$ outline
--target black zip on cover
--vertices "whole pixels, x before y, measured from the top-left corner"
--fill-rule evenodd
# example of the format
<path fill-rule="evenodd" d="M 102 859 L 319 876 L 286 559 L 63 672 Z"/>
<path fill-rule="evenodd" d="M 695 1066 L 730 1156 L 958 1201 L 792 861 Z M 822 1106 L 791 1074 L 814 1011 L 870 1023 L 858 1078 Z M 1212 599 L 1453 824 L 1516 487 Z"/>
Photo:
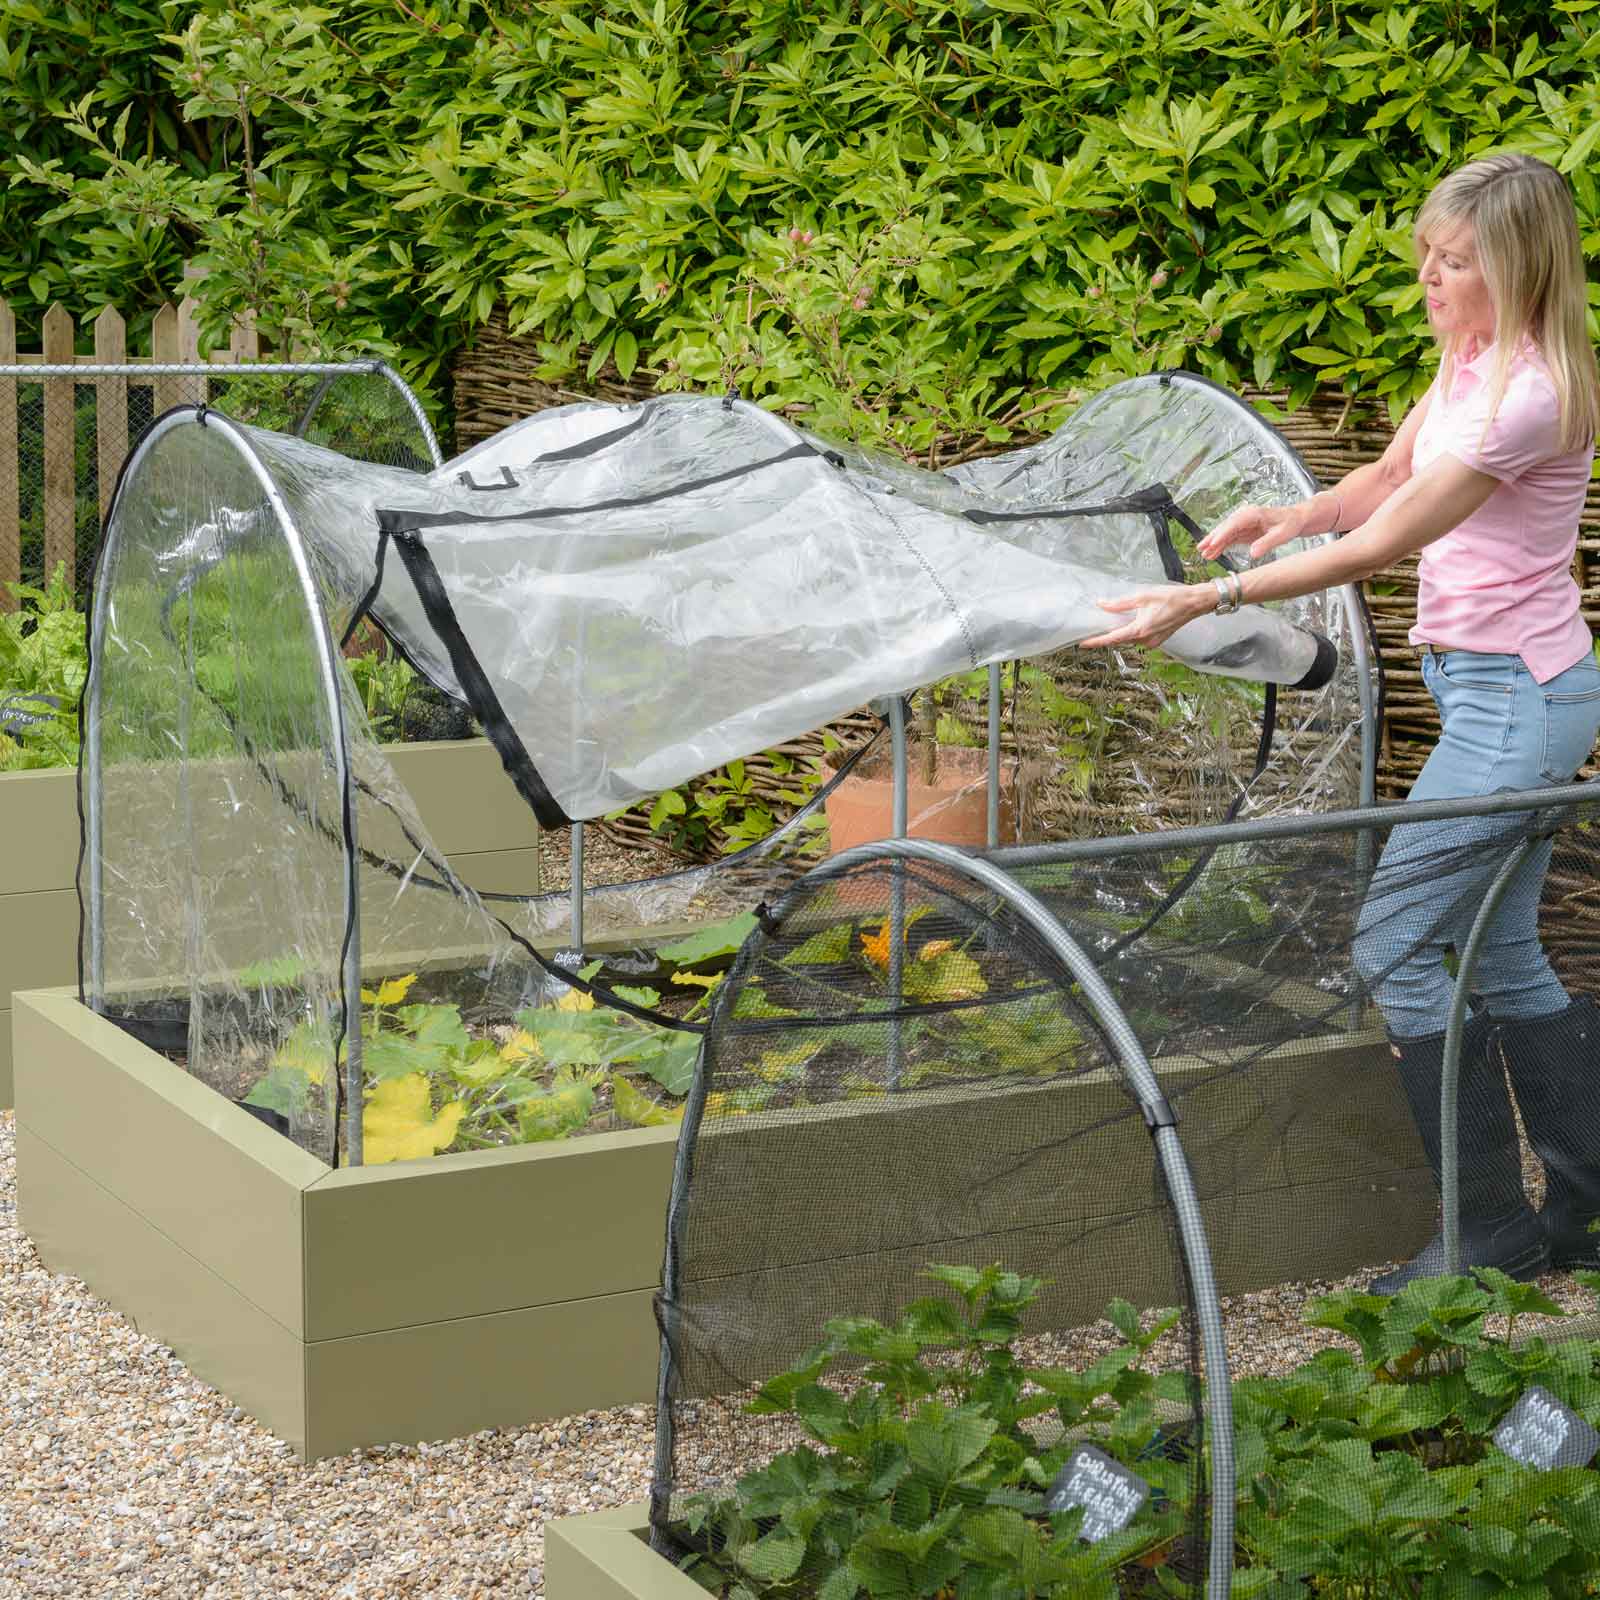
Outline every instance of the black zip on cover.
<path fill-rule="evenodd" d="M 1020 521 L 1050 520 L 1124 513 L 1143 513 L 1150 521 L 1156 549 L 1165 575 L 1172 582 L 1185 582 L 1185 570 L 1171 538 L 1167 519 L 1172 515 L 1198 537 L 1199 531 L 1175 503 L 1165 485 L 1158 484 L 1115 499 L 1082 506 L 1046 508 L 1014 512 L 1000 512 L 971 508 L 960 513 L 964 519 L 979 525 Z"/>
<path fill-rule="evenodd" d="M 406 525 L 404 513 L 379 511 L 380 531 L 393 538 L 428 620 L 447 651 L 454 672 L 472 710 L 501 759 L 504 768 L 542 826 L 553 829 L 571 825 L 571 821 L 540 776 L 462 630 L 436 568 L 415 527 Z"/>
<path fill-rule="evenodd" d="M 488 524 L 503 522 L 544 520 L 572 516 L 589 516 L 599 512 L 645 506 L 739 478 L 791 460 L 812 457 L 826 459 L 825 454 L 809 443 L 800 443 L 774 456 L 670 486 L 650 494 L 620 498 L 575 506 L 529 508 L 512 513 L 490 514 L 415 512 L 378 509 L 380 526 L 388 526 L 397 537 L 403 532 L 416 533 L 430 527 Z M 553 455 L 540 460 L 559 459 Z"/>

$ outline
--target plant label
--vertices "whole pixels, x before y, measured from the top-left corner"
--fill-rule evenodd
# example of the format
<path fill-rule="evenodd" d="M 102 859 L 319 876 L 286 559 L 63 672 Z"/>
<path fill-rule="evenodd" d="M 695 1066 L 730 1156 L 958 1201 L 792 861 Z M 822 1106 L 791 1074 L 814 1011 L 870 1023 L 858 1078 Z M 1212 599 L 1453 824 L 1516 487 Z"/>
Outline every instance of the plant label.
<path fill-rule="evenodd" d="M 27 693 L 10 696 L 0 701 L 0 732 L 19 733 L 30 727 L 54 721 L 61 704 L 60 696 Z"/>
<path fill-rule="evenodd" d="M 1085 1510 L 1079 1537 L 1092 1544 L 1126 1528 L 1149 1497 L 1150 1487 L 1142 1478 L 1098 1449 L 1085 1445 L 1077 1449 L 1057 1476 L 1045 1498 L 1046 1511 L 1057 1512 L 1080 1506 Z"/>
<path fill-rule="evenodd" d="M 1494 1434 L 1494 1444 L 1518 1462 L 1545 1470 L 1586 1465 L 1600 1448 L 1600 1432 L 1537 1384 L 1525 1391 Z"/>

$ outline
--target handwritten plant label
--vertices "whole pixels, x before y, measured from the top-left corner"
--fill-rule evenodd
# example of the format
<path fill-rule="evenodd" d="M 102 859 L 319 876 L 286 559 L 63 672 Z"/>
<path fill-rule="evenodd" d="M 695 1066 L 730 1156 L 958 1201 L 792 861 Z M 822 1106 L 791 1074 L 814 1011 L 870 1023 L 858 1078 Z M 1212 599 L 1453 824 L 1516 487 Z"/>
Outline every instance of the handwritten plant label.
<path fill-rule="evenodd" d="M 1600 1447 L 1600 1432 L 1537 1384 L 1525 1391 L 1494 1434 L 1494 1443 L 1515 1461 L 1544 1470 L 1588 1464 Z"/>
<path fill-rule="evenodd" d="M 1057 1513 L 1079 1505 L 1085 1510 L 1079 1537 L 1092 1544 L 1126 1528 L 1149 1497 L 1150 1485 L 1127 1468 L 1093 1446 L 1079 1446 L 1057 1476 L 1045 1497 L 1045 1510 Z"/>
<path fill-rule="evenodd" d="M 54 721 L 61 705 L 61 698 L 53 695 L 24 693 L 0 699 L 0 731 L 19 734 L 29 727 L 36 726 Z"/>

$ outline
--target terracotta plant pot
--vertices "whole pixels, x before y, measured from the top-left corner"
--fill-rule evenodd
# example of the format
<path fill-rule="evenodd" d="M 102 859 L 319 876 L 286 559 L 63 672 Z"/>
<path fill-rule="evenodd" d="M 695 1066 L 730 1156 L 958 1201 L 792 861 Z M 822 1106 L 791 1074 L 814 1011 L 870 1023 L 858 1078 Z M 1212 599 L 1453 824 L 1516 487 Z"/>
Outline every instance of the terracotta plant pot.
<path fill-rule="evenodd" d="M 983 848 L 987 841 L 987 751 L 981 748 L 940 747 L 936 781 L 931 787 L 923 782 L 921 753 L 913 751 L 908 757 L 907 811 L 909 836 L 962 846 Z M 892 761 L 886 754 L 851 772 L 825 799 L 832 853 L 892 836 L 893 798 Z M 1015 838 L 1015 812 L 1004 764 L 1001 772 L 1000 839 L 1003 844 Z"/>

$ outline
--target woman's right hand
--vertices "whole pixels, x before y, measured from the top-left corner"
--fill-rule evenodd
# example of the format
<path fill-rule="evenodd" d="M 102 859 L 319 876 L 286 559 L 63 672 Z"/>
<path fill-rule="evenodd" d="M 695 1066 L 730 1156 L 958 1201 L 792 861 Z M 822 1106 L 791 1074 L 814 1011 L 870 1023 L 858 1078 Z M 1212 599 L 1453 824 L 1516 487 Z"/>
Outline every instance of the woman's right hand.
<path fill-rule="evenodd" d="M 1301 536 L 1301 506 L 1247 506 L 1236 509 L 1214 531 L 1202 538 L 1197 547 L 1202 557 L 1215 560 L 1229 547 L 1250 541 L 1249 557 L 1257 560 L 1292 539 Z"/>

